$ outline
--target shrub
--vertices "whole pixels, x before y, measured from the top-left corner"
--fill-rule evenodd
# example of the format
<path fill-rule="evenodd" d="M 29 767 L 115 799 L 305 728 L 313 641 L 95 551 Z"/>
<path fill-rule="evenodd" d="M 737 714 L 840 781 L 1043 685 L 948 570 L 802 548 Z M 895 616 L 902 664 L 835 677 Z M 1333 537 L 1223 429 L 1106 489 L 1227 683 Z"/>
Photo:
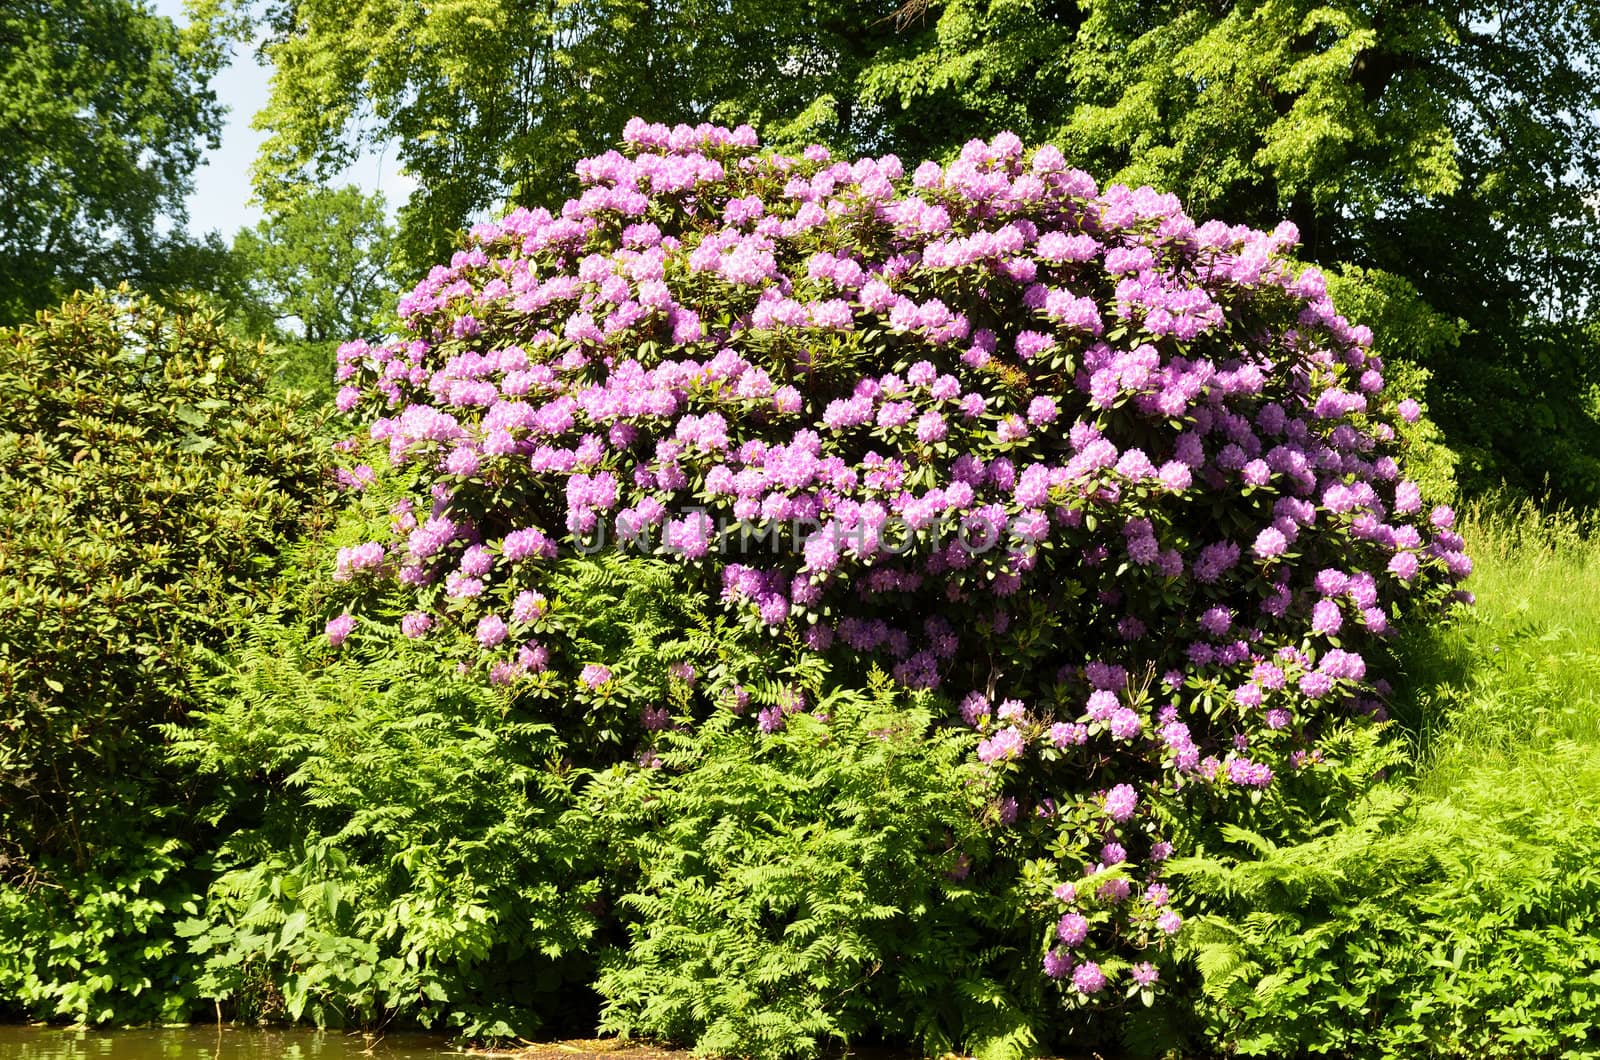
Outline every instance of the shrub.
<path fill-rule="evenodd" d="M 442 626 L 420 641 L 387 636 L 404 618 L 393 595 L 368 598 L 367 622 L 334 649 L 305 620 L 328 605 L 323 543 L 359 541 L 383 508 L 366 494 L 354 496 L 331 534 L 289 552 L 276 603 L 240 650 L 209 660 L 214 675 L 187 727 L 169 729 L 174 763 L 211 788 L 219 842 L 207 895 L 176 928 L 192 953 L 194 996 L 217 1001 L 237 1020 L 306 1020 L 329 1026 L 411 1024 L 451 1028 L 466 1038 L 492 1039 L 572 1029 L 592 1033 L 598 1005 L 590 989 L 596 952 L 619 935 L 615 905 L 641 869 L 617 837 L 595 832 L 596 802 L 586 795 L 593 765 L 616 761 L 621 730 L 634 721 L 607 705 L 635 702 L 646 674 L 684 683 L 688 659 L 722 687 L 748 681 L 759 703 L 797 689 L 818 695 L 816 661 L 803 673 L 767 644 L 760 654 L 664 561 L 623 561 L 617 556 L 569 557 L 547 569 L 548 610 L 571 642 L 611 660 L 618 674 L 588 712 L 568 710 L 529 680 L 514 687 L 481 680 L 466 664 L 481 650 L 471 634 Z"/>
<path fill-rule="evenodd" d="M 174 1021 L 192 1016 L 194 995 L 191 979 L 193 963 L 176 931 L 177 924 L 200 908 L 192 849 L 174 835 L 183 825 L 156 807 L 138 824 L 123 819 L 126 830 L 115 850 L 82 869 L 43 861 L 44 877 L 16 872 L 0 889 L 0 1013 L 11 1009 L 18 1017 L 62 1019 L 75 1023 Z"/>
<path fill-rule="evenodd" d="M 169 310 L 125 290 L 81 296 L 0 336 L 0 479 L 9 501 L 0 515 L 0 879 L 0 1003 L 21 1015 L 99 1022 L 182 1018 L 193 1006 L 189 958 L 174 928 L 197 910 L 205 885 L 205 835 L 192 818 L 199 792 L 165 761 L 158 726 L 183 720 L 199 692 L 190 666 L 198 651 L 223 646 L 252 615 L 257 589 L 320 492 L 327 463 L 321 446 L 264 388 L 255 351 L 226 337 L 216 316 L 193 305 Z"/>
<path fill-rule="evenodd" d="M 191 729 L 175 734 L 174 755 L 187 768 L 217 784 L 217 815 L 225 826 L 207 896 L 177 930 L 195 956 L 194 993 L 222 1004 L 239 1020 L 311 1020 L 321 1026 L 374 1026 L 391 1022 L 448 1028 L 468 1037 L 507 1037 L 535 1031 L 575 977 L 582 990 L 601 871 L 557 824 L 570 803 L 574 772 L 550 767 L 564 752 L 553 727 L 509 709 L 503 693 L 458 676 L 431 651 L 354 643 L 335 657 L 290 616 L 260 625 L 248 644 L 224 665 Z"/>
<path fill-rule="evenodd" d="M 552 587 L 573 556 L 611 548 L 619 565 L 675 563 L 685 589 L 717 599 L 724 623 L 778 653 L 798 645 L 827 663 L 834 685 L 859 688 L 876 665 L 908 689 L 935 692 L 940 723 L 979 729 L 976 757 L 1005 791 L 993 809 L 991 839 L 1016 874 L 993 892 L 1036 926 L 1035 954 L 1068 1008 L 1149 997 L 1180 918 L 1161 872 L 1165 857 L 1200 847 L 1225 824 L 1287 829 L 1359 784 L 1361 729 L 1383 710 L 1375 680 L 1389 634 L 1414 616 L 1431 617 L 1469 566 L 1447 508 L 1425 512 L 1420 490 L 1404 477 L 1405 425 L 1421 411 L 1388 391 L 1367 330 L 1338 316 L 1317 271 L 1291 269 L 1292 225 L 1267 233 L 1186 218 L 1174 197 L 1096 184 L 1048 147 L 1028 154 L 1012 135 L 970 144 L 948 168 L 924 162 L 909 179 L 894 157 L 834 163 L 820 147 L 799 158 L 757 154 L 753 133 L 629 124 L 624 148 L 580 165 L 585 191 L 557 214 L 523 210 L 473 230 L 467 246 L 401 301 L 402 339 L 341 348 L 339 406 L 360 424 L 345 479 L 394 500 L 389 525 L 335 557 L 349 611 L 329 611 L 328 640 L 397 632 L 373 607 L 391 588 L 410 600 L 404 633 L 474 637 L 472 669 L 566 719 L 593 719 L 595 764 L 633 756 L 648 765 L 671 725 L 695 726 L 729 702 L 727 681 L 672 699 L 674 661 L 662 647 L 644 669 L 579 632 L 591 602 Z M 788 689 L 752 705 L 743 724 L 773 735 L 818 701 Z"/>
<path fill-rule="evenodd" d="M 1416 730 L 1415 754 L 1383 784 L 1348 801 L 1342 813 L 1296 835 L 1246 837 L 1210 848 L 1205 859 L 1173 866 L 1209 910 L 1187 940 L 1205 977 L 1199 1007 L 1212 1040 L 1240 1055 L 1331 1055 L 1401 1057 L 1588 1056 L 1600 1045 L 1600 952 L 1589 928 L 1600 914 L 1600 875 L 1592 866 L 1600 782 L 1593 749 L 1600 738 L 1600 603 L 1593 592 L 1600 556 L 1591 521 L 1520 506 L 1473 505 L 1464 518 L 1463 532 L 1479 564 L 1472 577 L 1479 605 L 1452 627 L 1414 630 L 1402 654 L 1404 680 L 1395 694 L 1398 723 Z M 1396 742 L 1384 754 L 1392 763 L 1407 745 Z"/>
<path fill-rule="evenodd" d="M 973 734 L 932 727 L 925 694 L 896 693 L 880 674 L 867 694 L 839 688 L 765 738 L 730 711 L 711 716 L 702 726 L 664 732 L 657 769 L 618 768 L 598 775 L 584 797 L 596 843 L 621 847 L 606 860 L 637 867 L 637 882 L 619 901 L 632 939 L 611 956 L 597 985 L 607 1002 L 601 1029 L 694 1043 L 695 1050 L 724 1055 L 809 1055 L 830 1042 L 917 1041 L 929 1056 L 959 1048 L 1025 1051 L 1043 1026 L 1037 990 L 1018 993 L 1012 981 L 1033 950 L 1031 933 L 994 893 L 981 825 L 987 789 L 970 758 Z"/>
<path fill-rule="evenodd" d="M 1279 846 L 1259 837 L 1229 852 L 1240 859 L 1225 868 L 1218 850 L 1208 862 L 1176 866 L 1185 886 L 1212 906 L 1187 942 L 1206 981 L 1201 1007 L 1209 1038 L 1231 1054 L 1251 1056 L 1492 1057 L 1590 1057 L 1600 1042 L 1600 948 L 1591 929 L 1600 912 L 1600 878 L 1590 852 L 1600 833 L 1592 824 L 1600 799 L 1592 748 L 1567 747 L 1513 778 L 1492 770 L 1470 778 L 1455 796 L 1412 802 L 1403 788 L 1383 788 L 1350 808 L 1351 822 L 1305 843 Z"/>
<path fill-rule="evenodd" d="M 326 464 L 321 448 L 283 405 L 266 397 L 255 352 L 225 337 L 214 314 L 195 308 L 166 310 L 128 291 L 81 295 L 0 337 L 0 484 L 9 500 L 0 513 L 0 731 L 0 825 L 20 863 L 62 858 L 80 869 L 118 845 L 124 826 L 176 797 L 163 784 L 155 724 L 182 719 L 193 694 L 188 663 L 195 645 L 222 645 L 239 628 L 240 606 L 319 492 Z"/>

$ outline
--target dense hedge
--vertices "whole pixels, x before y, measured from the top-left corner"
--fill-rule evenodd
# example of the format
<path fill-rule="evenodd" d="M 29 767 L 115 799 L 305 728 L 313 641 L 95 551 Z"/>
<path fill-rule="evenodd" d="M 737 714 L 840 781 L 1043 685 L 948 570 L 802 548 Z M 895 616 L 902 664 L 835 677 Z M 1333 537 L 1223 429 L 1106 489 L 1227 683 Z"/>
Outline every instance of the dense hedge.
<path fill-rule="evenodd" d="M 0 510 L 0 730 L 0 830 L 28 862 L 45 853 L 69 856 L 82 866 L 97 854 L 87 825 L 111 818 L 110 805 L 140 809 L 142 776 L 160 762 L 151 726 L 181 717 L 191 695 L 189 660 L 196 645 L 218 647 L 234 634 L 241 610 L 284 541 L 300 533 L 302 513 L 324 479 L 325 455 L 284 404 L 266 397 L 256 352 L 224 336 L 213 313 L 193 309 L 169 311 L 127 292 L 86 294 L 0 336 L 0 484 L 8 500 Z"/>
<path fill-rule="evenodd" d="M 194 660 L 231 642 L 265 600 L 279 550 L 306 529 L 305 517 L 329 480 L 325 444 L 312 437 L 290 408 L 268 396 L 256 351 L 227 336 L 214 313 L 192 306 L 167 309 L 127 290 L 80 295 L 26 325 L 0 332 L 0 534 L 0 1004 L 16 1004 L 31 1014 L 101 1020 L 182 1016 L 187 1008 L 164 988 L 188 966 L 171 933 L 172 920 L 202 891 L 205 830 L 191 819 L 201 791 L 166 759 L 158 726 L 182 721 L 201 695 Z"/>

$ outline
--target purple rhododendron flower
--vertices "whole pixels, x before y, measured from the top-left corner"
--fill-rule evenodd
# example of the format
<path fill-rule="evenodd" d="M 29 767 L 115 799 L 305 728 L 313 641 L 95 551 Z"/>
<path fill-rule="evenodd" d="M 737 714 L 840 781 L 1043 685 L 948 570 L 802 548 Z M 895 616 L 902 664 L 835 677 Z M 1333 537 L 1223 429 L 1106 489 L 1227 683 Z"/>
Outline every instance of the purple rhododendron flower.
<path fill-rule="evenodd" d="M 1076 913 L 1067 913 L 1060 918 L 1057 924 L 1056 934 L 1060 941 L 1072 948 L 1082 944 L 1088 937 L 1089 926 L 1086 918 Z"/>
<path fill-rule="evenodd" d="M 1139 799 L 1132 786 L 1125 784 L 1118 784 L 1107 792 L 1103 802 L 1103 807 L 1106 813 L 1112 820 L 1120 823 L 1129 819 L 1135 813 Z"/>
<path fill-rule="evenodd" d="M 1022 754 L 1026 744 L 1026 740 L 1022 733 L 1014 726 L 1009 726 L 987 739 L 979 743 L 977 754 L 979 760 L 988 763 L 1016 758 Z"/>
<path fill-rule="evenodd" d="M 1072 966 L 1072 959 L 1069 953 L 1058 947 L 1050 950 L 1044 955 L 1042 966 L 1046 975 L 1053 979 L 1061 979 L 1066 975 Z"/>
<path fill-rule="evenodd" d="M 353 615 L 347 612 L 327 621 L 325 632 L 328 643 L 333 647 L 340 647 L 355 628 L 356 621 Z"/>
<path fill-rule="evenodd" d="M 1076 989 L 1084 994 L 1094 994 L 1103 989 L 1107 984 L 1106 979 L 1098 964 L 1094 962 L 1084 962 L 1072 971 L 1072 980 Z"/>
<path fill-rule="evenodd" d="M 479 644 L 485 648 L 492 648 L 502 643 L 508 635 L 508 629 L 504 620 L 497 615 L 490 614 L 482 617 L 477 624 L 475 636 Z"/>
<path fill-rule="evenodd" d="M 1324 599 L 1317 602 L 1313 608 L 1311 627 L 1313 633 L 1332 636 L 1338 633 L 1342 625 L 1342 617 L 1337 603 L 1329 599 Z"/>

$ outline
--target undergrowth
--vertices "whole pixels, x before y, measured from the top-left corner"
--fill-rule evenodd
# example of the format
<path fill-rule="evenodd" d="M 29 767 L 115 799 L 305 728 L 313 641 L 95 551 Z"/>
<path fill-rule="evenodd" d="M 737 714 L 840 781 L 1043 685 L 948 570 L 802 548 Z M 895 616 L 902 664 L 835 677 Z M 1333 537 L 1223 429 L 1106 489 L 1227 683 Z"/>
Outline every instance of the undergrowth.
<path fill-rule="evenodd" d="M 1591 519 L 1485 506 L 1469 511 L 1463 530 L 1475 562 L 1476 607 L 1408 648 L 1409 675 L 1394 697 L 1399 728 L 1412 734 L 1411 768 L 1378 784 L 1335 826 L 1301 844 L 1279 847 L 1259 837 L 1235 833 L 1239 856 L 1192 859 L 1177 867 L 1210 908 L 1190 939 L 1205 986 L 1202 1008 L 1209 1038 L 1242 1055 L 1581 1057 L 1600 1050 L 1600 874 L 1591 857 L 1600 828 L 1600 547 Z"/>

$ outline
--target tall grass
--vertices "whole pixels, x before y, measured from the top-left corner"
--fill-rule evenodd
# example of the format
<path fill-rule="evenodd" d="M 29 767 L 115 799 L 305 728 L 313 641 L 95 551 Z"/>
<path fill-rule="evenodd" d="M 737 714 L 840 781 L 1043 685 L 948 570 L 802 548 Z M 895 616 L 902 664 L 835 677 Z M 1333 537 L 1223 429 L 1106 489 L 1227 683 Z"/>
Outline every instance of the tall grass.
<path fill-rule="evenodd" d="M 1580 782 L 1592 793 L 1600 788 L 1600 640 L 1600 526 L 1594 516 L 1541 512 L 1531 506 L 1497 507 L 1479 504 L 1465 513 L 1461 526 L 1476 567 L 1468 586 L 1477 596 L 1477 604 L 1460 612 L 1454 624 L 1430 633 L 1406 654 L 1410 672 L 1401 692 L 1401 716 L 1417 733 L 1417 792 L 1425 798 L 1443 798 L 1502 778 L 1505 797 L 1543 797 Z"/>

